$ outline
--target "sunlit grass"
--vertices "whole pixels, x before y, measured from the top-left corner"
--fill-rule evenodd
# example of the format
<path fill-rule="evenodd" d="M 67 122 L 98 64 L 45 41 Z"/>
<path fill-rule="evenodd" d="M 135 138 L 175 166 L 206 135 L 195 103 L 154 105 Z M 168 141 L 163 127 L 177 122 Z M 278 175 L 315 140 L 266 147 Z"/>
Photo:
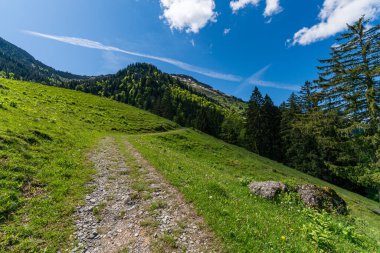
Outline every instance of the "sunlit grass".
<path fill-rule="evenodd" d="M 69 248 L 73 239 L 73 214 L 88 190 L 84 184 L 91 179 L 91 175 L 95 172 L 92 165 L 86 161 L 86 155 L 102 136 L 117 133 L 134 133 L 163 131 L 176 128 L 176 124 L 130 106 L 107 99 L 68 90 L 44 86 L 32 83 L 0 79 L 0 252 L 55 252 L 61 249 Z"/>
<path fill-rule="evenodd" d="M 223 243 L 227 252 L 312 252 L 324 250 L 332 252 L 376 252 L 376 238 L 379 243 L 380 218 L 370 211 L 378 206 L 375 202 L 312 177 L 267 159 L 258 156 L 243 149 L 223 142 L 207 135 L 191 130 L 184 130 L 174 132 L 149 135 L 133 135 L 126 138 L 175 186 L 183 193 L 188 202 L 192 202 L 198 211 L 204 218 Z M 300 204 L 292 200 L 294 196 L 285 196 L 277 201 L 271 201 L 250 195 L 247 185 L 252 180 L 260 181 L 269 180 L 279 180 L 291 185 L 302 183 L 311 183 L 333 187 L 348 202 L 351 213 L 348 217 L 334 215 L 320 216 L 316 213 L 310 213 Z M 355 232 L 342 229 L 354 226 Z M 324 233 L 328 233 L 328 238 L 324 239 Z M 315 239 L 310 235 L 315 233 Z M 344 235 L 353 232 L 350 236 Z M 356 241 L 356 236 L 361 239 Z"/>

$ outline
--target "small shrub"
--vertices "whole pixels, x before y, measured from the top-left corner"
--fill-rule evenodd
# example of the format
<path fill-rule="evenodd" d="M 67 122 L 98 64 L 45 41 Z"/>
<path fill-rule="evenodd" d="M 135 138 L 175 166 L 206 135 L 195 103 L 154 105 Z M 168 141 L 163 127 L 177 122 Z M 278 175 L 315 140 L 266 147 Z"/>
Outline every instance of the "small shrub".
<path fill-rule="evenodd" d="M 319 250 L 324 251 L 330 252 L 335 250 L 334 242 L 332 237 L 333 233 L 330 229 L 331 218 L 324 213 L 319 213 L 310 209 L 305 209 L 304 211 L 311 221 L 308 223 L 303 225 L 302 229 L 307 239 L 313 243 Z"/>
<path fill-rule="evenodd" d="M 334 237 L 343 238 L 347 239 L 352 243 L 356 245 L 361 247 L 365 247 L 364 242 L 364 237 L 357 233 L 357 227 L 353 224 L 344 224 L 338 221 L 325 211 L 319 212 L 313 209 L 305 208 L 302 212 L 309 218 L 310 222 L 303 225 L 302 231 L 303 231 L 307 239 L 311 241 L 319 250 L 328 252 L 335 251 L 335 244 Z"/>

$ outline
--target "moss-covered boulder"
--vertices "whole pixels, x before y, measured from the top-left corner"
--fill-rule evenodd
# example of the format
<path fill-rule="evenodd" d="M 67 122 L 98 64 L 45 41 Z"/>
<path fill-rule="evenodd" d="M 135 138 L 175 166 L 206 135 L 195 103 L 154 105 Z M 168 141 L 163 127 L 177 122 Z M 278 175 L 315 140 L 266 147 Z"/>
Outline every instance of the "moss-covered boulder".
<path fill-rule="evenodd" d="M 324 210 L 328 212 L 335 212 L 339 214 L 347 214 L 348 211 L 346 202 L 332 189 L 328 187 L 319 187 L 315 185 L 306 184 L 298 186 L 296 190 L 299 195 L 301 200 L 306 206 L 320 210 Z"/>

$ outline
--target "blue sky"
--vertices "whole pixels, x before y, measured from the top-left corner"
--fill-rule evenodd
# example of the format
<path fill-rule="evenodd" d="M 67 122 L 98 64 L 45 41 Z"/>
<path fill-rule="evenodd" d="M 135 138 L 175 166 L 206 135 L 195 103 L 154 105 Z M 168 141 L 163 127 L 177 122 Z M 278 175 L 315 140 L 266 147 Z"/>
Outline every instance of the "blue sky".
<path fill-rule="evenodd" d="M 0 26 L 0 36 L 26 50 L 39 60 L 57 69 L 79 74 L 94 75 L 113 73 L 133 62 L 146 62 L 153 63 L 165 72 L 189 74 L 199 80 L 227 93 L 247 100 L 254 86 L 258 85 L 261 91 L 270 95 L 277 104 L 287 99 L 290 93 L 305 81 L 316 78 L 316 67 L 319 59 L 328 57 L 329 48 L 334 42 L 335 33 L 344 30 L 344 24 L 352 22 L 364 13 L 377 23 L 380 9 L 380 0 L 236 0 L 232 1 L 212 0 L 65 0 L 0 0 L 1 5 Z"/>

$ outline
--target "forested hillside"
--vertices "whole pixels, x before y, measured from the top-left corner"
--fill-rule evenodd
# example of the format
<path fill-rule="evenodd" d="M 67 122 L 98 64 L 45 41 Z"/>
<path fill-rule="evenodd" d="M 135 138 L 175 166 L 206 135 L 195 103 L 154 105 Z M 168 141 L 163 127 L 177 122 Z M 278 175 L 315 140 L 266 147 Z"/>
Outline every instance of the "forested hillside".
<path fill-rule="evenodd" d="M 190 76 L 184 75 L 176 75 L 172 75 L 172 76 L 189 85 L 189 86 L 193 88 L 200 93 L 203 94 L 214 101 L 219 104 L 223 107 L 233 112 L 243 114 L 245 113 L 247 107 L 247 103 L 241 99 L 225 94 L 220 91 L 215 89 L 209 85 L 200 82 Z"/>
<path fill-rule="evenodd" d="M 147 110 L 176 122 L 184 126 L 190 126 L 218 137 L 222 130 L 221 126 L 227 110 L 219 104 L 185 84 L 179 80 L 159 70 L 154 66 L 149 64 L 138 63 L 129 66 L 114 75 L 102 76 L 85 80 L 76 80 L 66 83 L 64 87 L 111 98 L 122 102 Z"/>

